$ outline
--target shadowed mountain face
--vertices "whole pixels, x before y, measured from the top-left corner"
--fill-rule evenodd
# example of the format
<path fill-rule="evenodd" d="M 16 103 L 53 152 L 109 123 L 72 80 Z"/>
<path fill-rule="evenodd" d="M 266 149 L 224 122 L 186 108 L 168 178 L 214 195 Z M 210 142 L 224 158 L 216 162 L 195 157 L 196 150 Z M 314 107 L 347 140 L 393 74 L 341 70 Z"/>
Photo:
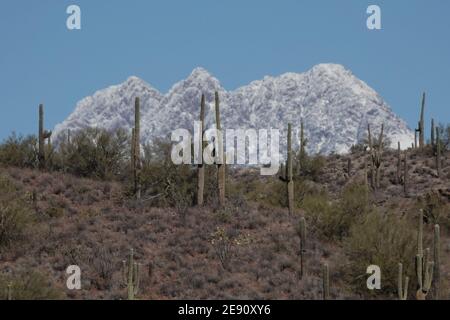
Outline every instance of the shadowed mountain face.
<path fill-rule="evenodd" d="M 371 125 L 374 135 L 378 133 L 383 122 L 386 135 L 394 147 L 399 140 L 404 149 L 414 141 L 414 135 L 403 120 L 399 118 L 376 92 L 341 65 L 333 64 L 319 64 L 304 73 L 287 73 L 277 77 L 267 77 L 232 91 L 226 91 L 217 79 L 204 69 L 197 68 L 184 80 L 177 83 L 164 95 L 139 78 L 131 77 L 123 83 L 98 91 L 92 96 L 85 98 L 78 103 L 74 112 L 63 122 L 57 125 L 54 130 L 56 139 L 69 128 L 73 131 L 88 127 L 99 127 L 109 129 L 123 128 L 131 131 L 134 117 L 134 97 L 140 97 L 142 114 L 142 141 L 147 142 L 156 137 L 165 137 L 178 127 L 193 131 L 193 123 L 199 116 L 201 93 L 206 94 L 207 108 L 206 121 L 208 127 L 214 123 L 214 90 L 219 91 L 221 102 L 221 117 L 224 129 L 265 129 L 276 128 L 285 132 L 288 122 L 293 123 L 294 133 L 297 138 L 301 120 L 303 120 L 308 144 L 307 150 L 312 153 L 345 153 L 355 144 L 366 136 L 367 124 Z M 281 142 L 285 141 L 282 133 Z"/>

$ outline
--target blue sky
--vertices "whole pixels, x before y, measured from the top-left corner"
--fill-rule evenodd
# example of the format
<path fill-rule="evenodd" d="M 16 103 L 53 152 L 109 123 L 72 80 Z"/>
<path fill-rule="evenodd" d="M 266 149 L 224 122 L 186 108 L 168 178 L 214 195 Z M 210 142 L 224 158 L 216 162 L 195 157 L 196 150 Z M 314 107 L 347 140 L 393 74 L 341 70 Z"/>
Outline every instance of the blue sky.
<path fill-rule="evenodd" d="M 1 0 L 0 5 L 0 138 L 4 138 L 14 131 L 25 134 L 37 131 L 37 107 L 40 102 L 45 103 L 47 128 L 51 128 L 66 118 L 73 110 L 77 101 L 99 89 L 124 81 L 130 75 L 139 76 L 164 93 L 176 82 L 184 78 L 197 66 L 204 67 L 221 80 L 223 86 L 230 90 L 267 75 L 277 75 L 287 72 L 304 72 L 317 63 L 330 62 L 342 64 L 380 93 L 396 112 L 412 127 L 417 123 L 421 91 L 428 93 L 427 114 L 442 122 L 450 123 L 450 0 L 415 1 L 411 0 L 380 1 L 350 0 L 343 1 L 325 0 L 244 0 L 165 0 L 155 1 L 133 0 L 88 0 L 84 1 L 48 0 Z M 66 8 L 72 4 L 80 5 L 82 14 L 82 31 L 69 31 L 66 27 Z M 371 4 L 380 5 L 382 12 L 382 30 L 371 31 L 366 28 L 366 8 Z"/>

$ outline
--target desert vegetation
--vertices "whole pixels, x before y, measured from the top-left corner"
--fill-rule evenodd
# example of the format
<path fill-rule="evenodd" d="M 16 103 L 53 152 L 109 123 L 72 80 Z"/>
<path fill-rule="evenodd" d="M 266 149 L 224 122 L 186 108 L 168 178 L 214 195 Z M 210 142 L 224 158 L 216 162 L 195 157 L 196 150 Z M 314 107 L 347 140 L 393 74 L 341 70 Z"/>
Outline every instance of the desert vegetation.
<path fill-rule="evenodd" d="M 261 176 L 256 168 L 224 165 L 222 160 L 212 165 L 174 165 L 171 159 L 171 145 L 168 138 L 140 142 L 140 103 L 138 97 L 135 102 L 135 124 L 131 133 L 121 129 L 110 133 L 98 127 L 68 133 L 54 144 L 51 133 L 45 129 L 44 106 L 39 106 L 38 135 L 24 137 L 13 134 L 0 145 L 0 299 L 226 299 L 233 298 L 268 299 L 450 299 L 450 125 L 432 123 L 430 141 L 425 142 L 424 101 L 418 127 L 419 142 L 407 148 L 390 149 L 381 128 L 368 127 L 367 138 L 345 155 L 308 155 L 305 148 L 309 140 L 301 129 L 299 149 L 294 151 L 291 124 L 285 124 L 288 129 L 286 159 L 277 176 Z M 66 286 L 66 267 L 77 264 L 81 269 L 82 289 L 69 291 Z M 368 265 L 378 265 L 381 270 L 381 289 L 369 290 L 366 285 Z M 215 125 L 220 129 L 220 100 L 216 92 Z M 200 120 L 205 118 L 204 98 L 199 98 Z M 215 156 L 223 157 L 222 145 Z"/>

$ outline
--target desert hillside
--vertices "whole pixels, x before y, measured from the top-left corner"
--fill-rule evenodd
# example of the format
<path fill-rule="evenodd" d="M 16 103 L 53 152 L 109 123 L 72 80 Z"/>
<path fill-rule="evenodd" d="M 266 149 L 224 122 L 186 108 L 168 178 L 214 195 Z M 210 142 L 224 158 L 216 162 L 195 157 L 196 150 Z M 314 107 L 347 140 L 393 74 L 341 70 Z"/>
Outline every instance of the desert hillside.
<path fill-rule="evenodd" d="M 382 156 L 379 186 L 371 186 L 370 155 L 364 148 L 355 148 L 350 155 L 304 156 L 301 166 L 294 165 L 294 212 L 289 214 L 284 176 L 262 177 L 256 169 L 226 167 L 226 201 L 222 206 L 217 199 L 216 166 L 207 166 L 205 173 L 205 204 L 200 207 L 195 205 L 197 179 L 195 166 L 174 166 L 160 158 L 143 159 L 142 176 L 142 197 L 137 200 L 133 194 L 131 173 L 126 159 L 101 167 L 86 156 L 97 152 L 52 153 L 45 169 L 34 168 L 26 162 L 26 139 L 17 138 L 0 147 L 0 204 L 2 212 L 0 227 L 0 297 L 16 299 L 127 299 L 127 292 L 123 261 L 128 259 L 130 249 L 134 248 L 134 261 L 139 265 L 137 299 L 323 299 L 323 267 L 328 264 L 330 299 L 397 299 L 398 263 L 402 262 L 404 273 L 410 277 L 408 299 L 415 299 L 417 282 L 414 269 L 420 209 L 424 216 L 424 247 L 434 249 L 433 232 L 435 223 L 440 225 L 440 292 L 443 299 L 450 299 L 450 152 L 444 151 L 441 159 L 442 167 L 438 177 L 434 152 L 431 146 L 402 151 L 399 173 L 397 151 L 385 150 Z M 81 269 L 82 289 L 70 291 L 66 287 L 66 267 L 77 264 Z M 382 273 L 380 290 L 368 291 L 366 268 L 372 264 L 380 266 Z M 301 242 L 300 221 L 305 218 L 306 234 Z M 407 191 L 404 186 L 404 154 L 407 159 Z M 435 281 L 426 299 L 432 299 L 436 296 Z M 161 143 L 159 151 L 167 150 L 168 146 Z"/>

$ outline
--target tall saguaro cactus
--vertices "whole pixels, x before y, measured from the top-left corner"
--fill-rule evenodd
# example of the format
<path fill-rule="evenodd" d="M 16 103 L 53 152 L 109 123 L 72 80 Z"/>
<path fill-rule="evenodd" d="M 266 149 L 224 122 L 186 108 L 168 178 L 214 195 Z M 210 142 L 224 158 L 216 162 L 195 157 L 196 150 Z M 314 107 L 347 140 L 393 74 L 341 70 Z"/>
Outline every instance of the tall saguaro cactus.
<path fill-rule="evenodd" d="M 141 171 L 140 148 L 140 101 L 139 97 L 136 97 L 135 102 L 135 123 L 133 139 L 133 167 L 134 185 L 134 189 L 135 195 L 138 200 L 141 198 L 141 184 L 140 177 Z"/>
<path fill-rule="evenodd" d="M 12 299 L 12 284 L 10 283 L 8 283 L 7 287 L 6 300 L 11 301 Z"/>
<path fill-rule="evenodd" d="M 430 134 L 431 144 L 433 148 L 435 145 L 435 128 L 434 119 L 431 119 L 431 136 Z"/>
<path fill-rule="evenodd" d="M 441 259 L 440 258 L 440 228 L 438 224 L 437 223 L 434 227 L 434 244 L 433 242 L 434 250 L 434 281 L 433 279 L 434 285 L 434 299 L 439 300 L 441 296 L 441 286 L 440 279 L 441 281 L 440 263 Z"/>
<path fill-rule="evenodd" d="M 407 276 L 405 277 L 404 286 L 403 285 L 403 265 L 404 264 L 400 263 L 398 265 L 398 292 L 399 300 L 407 300 L 408 295 L 409 277 Z"/>
<path fill-rule="evenodd" d="M 293 162 L 292 149 L 292 127 L 290 123 L 288 124 L 287 147 L 287 162 L 286 167 L 287 173 L 286 177 L 287 183 L 287 191 L 288 201 L 289 213 L 291 216 L 294 212 L 294 192 L 293 169 L 293 165 L 292 160 Z"/>
<path fill-rule="evenodd" d="M 140 271 L 139 264 L 134 262 L 134 250 L 130 248 L 130 253 L 128 261 L 128 266 L 125 260 L 123 262 L 123 280 L 127 286 L 127 296 L 128 300 L 134 300 L 139 290 L 140 277 L 139 273 Z"/>
<path fill-rule="evenodd" d="M 300 124 L 300 141 L 299 155 L 297 163 L 297 174 L 300 174 L 302 169 L 303 163 L 304 160 L 305 162 L 306 154 L 306 149 L 307 139 L 305 138 L 304 129 L 304 124 L 303 119 Z"/>
<path fill-rule="evenodd" d="M 46 167 L 46 152 L 45 141 L 46 139 L 50 139 L 51 135 L 51 131 L 46 131 L 44 127 L 44 108 L 43 104 L 39 104 L 39 122 L 38 143 L 38 156 L 39 168 L 41 169 L 45 169 Z"/>
<path fill-rule="evenodd" d="M 428 293 L 431 288 L 433 278 L 434 262 L 432 261 L 428 261 L 430 257 L 430 249 L 428 248 L 424 250 L 423 247 L 423 213 L 420 209 L 417 243 L 417 254 L 415 260 L 416 274 L 417 278 L 418 288 L 416 294 L 417 300 L 425 300 Z"/>
<path fill-rule="evenodd" d="M 380 171 L 382 162 L 383 146 L 384 123 L 382 124 L 380 133 L 379 138 L 377 142 L 377 146 L 374 145 L 371 136 L 370 125 L 368 125 L 368 141 L 371 154 L 372 164 L 372 175 L 371 179 L 373 188 L 377 190 L 380 186 L 381 175 Z"/>
<path fill-rule="evenodd" d="M 426 93 L 425 95 L 425 91 L 422 96 L 421 110 L 419 123 L 418 124 L 417 132 L 419 133 L 419 148 L 422 149 L 425 145 L 425 140 L 424 133 L 425 135 L 424 126 L 424 117 L 425 101 Z"/>
<path fill-rule="evenodd" d="M 203 93 L 201 98 L 200 117 L 200 126 L 199 130 L 200 136 L 198 150 L 199 163 L 198 164 L 198 177 L 197 198 L 197 203 L 199 206 L 203 205 L 204 199 L 204 187 L 205 169 L 203 161 L 203 139 L 205 112 L 205 96 Z"/>
<path fill-rule="evenodd" d="M 223 135 L 221 130 L 220 113 L 220 105 L 219 94 L 216 90 L 215 95 L 215 108 L 216 120 L 217 140 L 218 140 L 216 145 L 218 149 L 216 153 L 215 152 L 217 167 L 217 177 L 218 189 L 219 203 L 222 207 L 225 203 L 225 163 L 224 154 L 223 139 Z"/>

